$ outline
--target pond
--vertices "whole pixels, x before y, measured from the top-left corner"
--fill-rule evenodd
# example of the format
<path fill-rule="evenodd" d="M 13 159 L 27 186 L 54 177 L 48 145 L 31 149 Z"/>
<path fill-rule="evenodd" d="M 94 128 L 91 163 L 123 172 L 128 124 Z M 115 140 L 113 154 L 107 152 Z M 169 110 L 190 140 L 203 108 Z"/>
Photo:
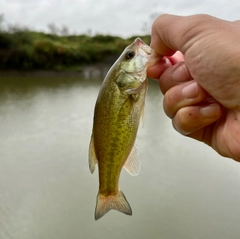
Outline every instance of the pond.
<path fill-rule="evenodd" d="M 0 76 L 0 238 L 7 239 L 46 239 L 111 238 L 118 239 L 127 238 L 200 239 L 212 238 L 223 239 L 238 239 L 240 234 L 240 208 L 239 204 L 240 196 L 240 164 L 232 160 L 221 157 L 206 145 L 182 136 L 173 130 L 171 122 L 165 115 L 162 108 L 162 102 L 163 98 L 159 90 L 157 82 L 151 81 L 148 91 L 144 126 L 139 128 L 137 139 L 137 145 L 141 162 L 141 172 L 137 177 L 133 177 L 123 170 L 121 174 L 120 185 L 132 208 L 134 214 L 130 217 L 116 211 L 111 211 L 98 221 L 94 220 L 95 201 L 98 189 L 98 180 L 97 169 L 92 176 L 88 167 L 88 148 L 91 134 L 94 104 L 101 84 L 101 80 L 86 80 L 65 75 L 56 75 L 52 76 L 15 74 L 16 75 Z"/>

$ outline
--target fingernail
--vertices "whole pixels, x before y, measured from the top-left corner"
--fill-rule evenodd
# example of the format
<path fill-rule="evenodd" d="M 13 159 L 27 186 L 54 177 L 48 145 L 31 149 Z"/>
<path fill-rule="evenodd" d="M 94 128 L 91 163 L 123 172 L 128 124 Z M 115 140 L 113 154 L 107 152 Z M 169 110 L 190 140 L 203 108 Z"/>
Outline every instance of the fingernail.
<path fill-rule="evenodd" d="M 200 111 L 202 115 L 202 116 L 210 118 L 214 118 L 220 115 L 221 109 L 219 104 L 214 103 L 207 106 L 203 107 L 202 107 Z"/>
<path fill-rule="evenodd" d="M 185 62 L 179 62 L 177 68 L 173 71 L 172 75 L 172 79 L 176 81 L 177 82 L 182 82 L 188 80 L 187 78 L 186 80 L 186 76 L 188 72 L 186 71 L 188 71 L 184 63 Z"/>
<path fill-rule="evenodd" d="M 199 88 L 197 82 L 191 82 L 191 83 L 186 85 L 182 90 L 182 94 L 184 98 L 192 99 L 197 97 L 199 92 Z"/>

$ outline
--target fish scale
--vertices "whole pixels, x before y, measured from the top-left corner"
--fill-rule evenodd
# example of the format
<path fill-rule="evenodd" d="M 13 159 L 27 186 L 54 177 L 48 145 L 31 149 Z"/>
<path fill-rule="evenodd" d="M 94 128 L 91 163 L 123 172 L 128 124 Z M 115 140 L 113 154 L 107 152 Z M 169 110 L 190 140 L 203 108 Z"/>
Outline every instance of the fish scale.
<path fill-rule="evenodd" d="M 146 71 L 151 52 L 151 48 L 144 43 L 139 37 L 134 42 L 125 49 L 121 55 L 108 72 L 104 80 L 97 99 L 95 107 L 93 127 L 91 140 L 89 148 L 89 164 L 90 170 L 93 174 L 96 163 L 99 169 L 99 193 L 98 191 L 95 213 L 95 220 L 100 218 L 112 209 L 116 210 L 132 216 L 132 210 L 125 196 L 119 188 L 119 178 L 123 166 L 131 175 L 137 175 L 140 169 L 136 149 L 134 145 L 141 115 L 144 107 L 147 88 L 148 85 L 146 75 Z"/>

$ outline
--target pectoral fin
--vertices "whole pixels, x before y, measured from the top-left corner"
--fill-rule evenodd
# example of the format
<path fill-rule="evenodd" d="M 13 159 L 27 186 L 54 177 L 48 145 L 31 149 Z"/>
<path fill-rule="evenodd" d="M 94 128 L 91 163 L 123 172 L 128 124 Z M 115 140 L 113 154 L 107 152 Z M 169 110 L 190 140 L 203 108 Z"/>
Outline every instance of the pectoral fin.
<path fill-rule="evenodd" d="M 94 139 L 93 135 L 92 135 L 89 148 L 89 168 L 92 174 L 93 173 L 95 169 L 95 165 L 97 164 L 97 161 L 98 163 L 95 151 L 94 143 Z"/>
<path fill-rule="evenodd" d="M 125 170 L 128 172 L 129 172 L 129 174 L 133 176 L 137 176 L 139 174 L 140 170 L 140 163 L 138 159 L 138 152 L 136 147 L 134 146 L 126 161 L 124 165 Z"/>
<path fill-rule="evenodd" d="M 143 82 L 137 83 L 139 84 L 134 86 L 134 87 L 126 89 L 125 91 L 124 89 L 124 93 L 131 95 L 132 95 L 134 96 L 133 97 L 137 97 L 139 96 L 135 96 L 134 95 L 138 95 L 139 93 L 142 89 L 147 87 L 148 86 L 148 82 L 147 77 Z M 135 81 L 136 83 L 136 80 Z"/>

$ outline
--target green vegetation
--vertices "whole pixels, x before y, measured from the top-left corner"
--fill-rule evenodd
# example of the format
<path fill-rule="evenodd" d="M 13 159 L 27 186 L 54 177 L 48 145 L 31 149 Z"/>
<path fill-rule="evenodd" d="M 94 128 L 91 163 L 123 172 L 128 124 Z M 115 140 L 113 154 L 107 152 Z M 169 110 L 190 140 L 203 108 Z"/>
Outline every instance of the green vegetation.
<path fill-rule="evenodd" d="M 54 34 L 48 34 L 26 30 L 16 30 L 12 32 L 8 32 L 0 31 L 0 69 L 34 70 L 36 69 L 41 70 L 69 70 L 80 71 L 83 66 L 90 64 L 104 63 L 109 59 L 116 57 L 122 52 L 124 48 L 132 42 L 136 38 L 135 36 L 127 39 L 123 39 L 119 37 L 107 35 L 97 35 L 91 37 L 87 35 L 79 35 L 61 36 Z M 146 43 L 150 43 L 150 36 L 140 36 Z"/>

